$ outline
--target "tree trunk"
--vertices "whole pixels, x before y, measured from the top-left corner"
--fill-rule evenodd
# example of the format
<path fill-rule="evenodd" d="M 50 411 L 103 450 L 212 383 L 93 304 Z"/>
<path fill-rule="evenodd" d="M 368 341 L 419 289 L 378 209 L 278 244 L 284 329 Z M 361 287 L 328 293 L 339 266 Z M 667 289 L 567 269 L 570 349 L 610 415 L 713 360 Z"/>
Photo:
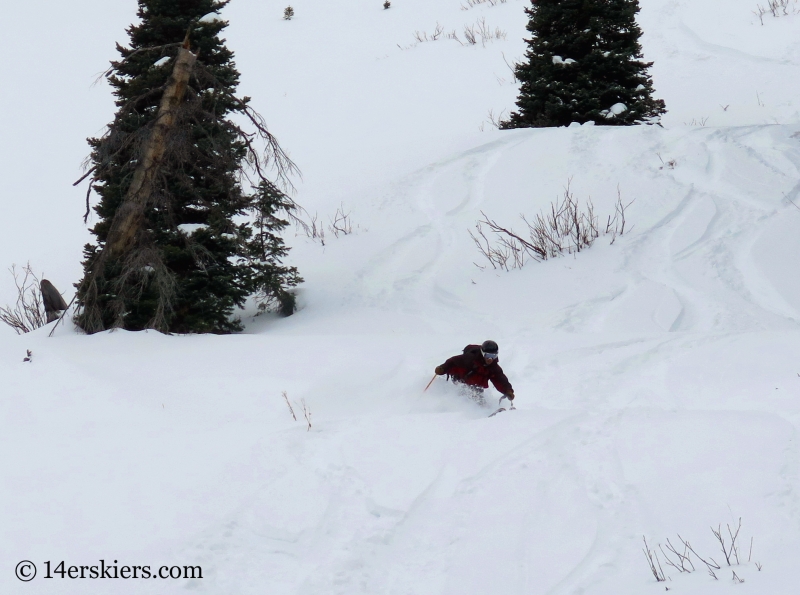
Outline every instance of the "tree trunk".
<path fill-rule="evenodd" d="M 132 247 L 144 220 L 145 209 L 151 201 L 154 185 L 166 147 L 166 140 L 175 122 L 178 108 L 183 100 L 197 56 L 188 49 L 188 42 L 179 51 L 173 69 L 160 103 L 154 127 L 143 150 L 142 158 L 135 171 L 131 185 L 116 213 L 107 238 L 106 246 L 107 256 L 118 256 Z"/>

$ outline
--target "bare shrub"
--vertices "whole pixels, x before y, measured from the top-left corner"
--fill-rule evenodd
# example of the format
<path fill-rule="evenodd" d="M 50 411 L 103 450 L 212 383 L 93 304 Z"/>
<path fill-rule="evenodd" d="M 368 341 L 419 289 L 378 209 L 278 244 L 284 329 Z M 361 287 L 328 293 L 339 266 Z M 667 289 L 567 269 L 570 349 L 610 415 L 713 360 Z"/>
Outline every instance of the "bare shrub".
<path fill-rule="evenodd" d="M 436 41 L 441 38 L 444 32 L 444 28 L 437 22 L 436 26 L 433 32 L 429 35 L 425 32 L 415 31 L 414 36 L 416 40 L 420 43 L 432 41 Z"/>
<path fill-rule="evenodd" d="M 464 32 L 464 36 L 468 44 L 473 45 L 477 45 L 477 36 L 473 26 L 469 26 L 465 25 Z"/>
<path fill-rule="evenodd" d="M 611 235 L 612 245 L 617 236 L 624 235 L 626 224 L 625 210 L 632 202 L 623 204 L 619 190 L 614 215 L 608 217 L 605 229 L 601 234 L 591 199 L 582 207 L 574 196 L 568 183 L 561 199 L 551 204 L 549 212 L 539 212 L 531 223 L 525 216 L 520 215 L 527 227 L 527 239 L 491 219 L 482 211 L 483 219 L 476 224 L 477 235 L 469 232 L 479 250 L 495 269 L 507 270 L 521 268 L 527 260 L 542 261 L 562 255 L 576 253 L 591 246 L 600 235 Z M 484 231 L 484 225 L 493 234 L 494 242 L 489 239 Z"/>
<path fill-rule="evenodd" d="M 15 330 L 18 335 L 30 332 L 45 325 L 46 319 L 40 288 L 40 281 L 28 263 L 19 274 L 14 264 L 9 270 L 13 277 L 17 295 L 16 303 L 12 306 L 0 307 L 0 320 Z"/>
<path fill-rule="evenodd" d="M 300 405 L 298 405 L 296 401 L 294 405 L 301 407 L 305 419 L 307 424 L 307 432 L 312 428 L 311 419 L 311 411 L 304 398 L 301 398 Z M 287 405 L 292 416 L 294 421 L 299 421 L 292 406 L 290 402 L 286 391 L 282 391 L 282 395 Z"/>
<path fill-rule="evenodd" d="M 484 48 L 488 42 L 501 39 L 505 40 L 507 36 L 506 32 L 497 27 L 491 30 L 484 17 L 482 17 L 472 25 L 465 25 L 463 34 L 466 40 L 469 45 L 476 45 L 480 42 Z"/>
<path fill-rule="evenodd" d="M 490 6 L 495 6 L 499 4 L 503 4 L 507 2 L 507 0 L 466 0 L 466 2 L 461 5 L 461 10 L 468 10 L 475 7 L 480 5 L 487 4 Z"/>
<path fill-rule="evenodd" d="M 284 10 L 284 17 L 283 15 L 284 20 L 291 20 L 294 16 L 294 10 L 292 6 L 287 6 Z"/>
<path fill-rule="evenodd" d="M 788 16 L 791 14 L 798 14 L 797 4 L 797 0 L 768 0 L 766 7 L 759 4 L 753 12 L 759 19 L 762 26 L 764 23 L 763 19 L 765 15 L 770 14 L 774 17 Z"/>
<path fill-rule="evenodd" d="M 318 213 L 312 215 L 304 209 L 303 209 L 301 214 L 297 217 L 294 220 L 296 227 L 309 238 L 315 241 L 319 241 L 322 246 L 325 246 L 325 234 L 323 226 L 319 219 Z"/>
<path fill-rule="evenodd" d="M 488 113 L 488 122 L 496 129 L 500 129 L 504 114 L 506 110 L 505 109 L 501 110 L 500 114 L 496 115 L 494 114 L 493 109 L 490 109 Z"/>
<path fill-rule="evenodd" d="M 696 126 L 705 127 L 707 122 L 708 122 L 709 118 L 707 115 L 706 117 L 702 117 L 698 119 L 694 118 L 689 122 L 684 122 L 685 125 L 690 126 Z"/>
<path fill-rule="evenodd" d="M 329 229 L 337 239 L 341 235 L 349 235 L 353 233 L 352 222 L 350 216 L 350 212 L 345 213 L 343 205 L 341 205 L 336 211 L 335 215 L 331 218 L 331 222 Z"/>
<path fill-rule="evenodd" d="M 323 247 L 326 243 L 325 228 L 317 213 L 311 214 L 303 208 L 300 214 L 294 218 L 296 229 L 307 237 L 315 241 L 319 241 Z M 327 228 L 336 238 L 354 233 L 354 228 L 351 216 L 351 212 L 345 210 L 343 203 L 337 209 L 334 215 L 329 218 L 329 224 Z M 357 225 L 356 228 L 367 230 Z"/>
<path fill-rule="evenodd" d="M 739 554 L 736 540 L 739 534 L 741 527 L 741 517 L 734 533 L 729 525 L 726 526 L 730 537 L 730 545 L 726 547 L 725 539 L 721 531 L 721 526 L 720 524 L 716 530 L 712 527 L 711 529 L 716 539 L 719 541 L 728 566 L 732 566 L 731 561 L 735 560 L 736 564 L 739 565 Z"/>
<path fill-rule="evenodd" d="M 666 564 L 683 573 L 693 573 L 696 569 L 691 557 L 693 556 L 706 567 L 708 574 L 716 580 L 720 580 L 717 573 L 722 567 L 711 557 L 704 558 L 697 553 L 688 540 L 683 539 L 679 533 L 678 538 L 682 547 L 675 547 L 667 538 L 666 546 L 658 545 L 658 549 L 664 558 Z M 736 528 L 726 525 L 729 542 L 725 537 L 719 524 L 716 529 L 711 526 L 711 531 L 721 547 L 726 562 L 729 567 L 740 565 L 738 538 L 741 528 L 741 517 Z M 657 552 L 649 548 L 645 539 L 644 551 L 648 560 L 648 564 L 657 581 L 662 582 L 667 578 L 661 569 L 660 562 Z M 743 583 L 744 579 L 740 578 L 732 569 L 734 582 Z M 752 554 L 753 538 L 751 538 L 749 555 L 747 561 L 749 564 Z M 760 572 L 762 565 L 757 561 L 755 565 Z"/>
<path fill-rule="evenodd" d="M 646 541 L 646 539 L 643 535 L 644 546 L 643 551 L 648 561 L 648 564 L 657 582 L 665 582 L 666 578 L 658 558 L 657 552 L 651 550 Z"/>
<path fill-rule="evenodd" d="M 418 43 L 436 41 L 443 38 L 457 41 L 460 45 L 476 45 L 479 43 L 485 47 L 486 43 L 498 39 L 506 39 L 507 35 L 506 32 L 497 27 L 493 30 L 486 24 L 485 18 L 481 17 L 474 25 L 465 25 L 463 33 L 465 41 L 462 41 L 455 30 L 449 33 L 445 33 L 443 26 L 437 23 L 433 33 L 429 34 L 426 32 L 415 31 L 414 36 Z M 399 46 L 402 49 L 409 49 Z"/>

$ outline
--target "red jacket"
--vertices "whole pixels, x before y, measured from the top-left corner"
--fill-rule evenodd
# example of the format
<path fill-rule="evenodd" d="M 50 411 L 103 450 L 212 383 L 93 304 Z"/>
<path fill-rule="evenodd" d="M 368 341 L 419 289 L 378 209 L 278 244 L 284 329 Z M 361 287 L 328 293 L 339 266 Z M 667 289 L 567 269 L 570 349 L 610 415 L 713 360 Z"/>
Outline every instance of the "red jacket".
<path fill-rule="evenodd" d="M 463 354 L 451 357 L 442 364 L 441 370 L 456 382 L 487 389 L 490 381 L 499 392 L 505 395 L 514 391 L 508 379 L 503 372 L 496 359 L 487 365 L 485 361 L 479 345 L 468 345 L 464 350 Z"/>

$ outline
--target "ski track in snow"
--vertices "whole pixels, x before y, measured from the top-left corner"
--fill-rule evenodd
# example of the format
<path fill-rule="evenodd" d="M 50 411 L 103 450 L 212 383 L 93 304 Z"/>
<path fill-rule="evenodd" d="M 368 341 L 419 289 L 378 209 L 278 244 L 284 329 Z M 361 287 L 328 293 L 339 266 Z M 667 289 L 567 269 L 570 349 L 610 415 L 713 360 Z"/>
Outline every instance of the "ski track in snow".
<path fill-rule="evenodd" d="M 625 286 L 603 298 L 585 300 L 563 312 L 560 327 L 574 333 L 604 330 L 621 324 L 621 310 L 642 318 L 634 328 L 649 328 L 653 336 L 597 345 L 552 356 L 538 368 L 576 369 L 592 358 L 604 361 L 600 369 L 586 373 L 572 391 L 590 396 L 574 403 L 589 413 L 574 414 L 507 447 L 469 471 L 461 460 L 473 445 L 454 436 L 433 458 L 439 460 L 417 491 L 405 494 L 406 507 L 384 506 L 370 494 L 369 476 L 341 463 L 324 480 L 333 495 L 314 533 L 302 536 L 312 550 L 299 549 L 293 556 L 318 558 L 319 563 L 297 588 L 297 593 L 489 593 L 501 573 L 517 592 L 576 593 L 592 583 L 595 592 L 612 592 L 620 573 L 626 572 L 639 527 L 653 511 L 643 512 L 637 488 L 628 481 L 614 441 L 624 426 L 627 410 L 657 402 L 667 409 L 687 407 L 686 401 L 662 388 L 672 362 L 688 351 L 715 346 L 745 333 L 767 329 L 796 328 L 797 311 L 776 307 L 779 297 L 763 290 L 757 298 L 748 286 L 753 271 L 741 271 L 754 243 L 775 218 L 785 217 L 788 210 L 779 196 L 762 196 L 738 185 L 733 164 L 745 161 L 787 180 L 798 174 L 796 167 L 783 171 L 755 149 L 773 129 L 756 127 L 745 130 L 694 132 L 660 141 L 654 150 L 690 155 L 701 174 L 684 183 L 677 168 L 665 173 L 678 200 L 646 228 L 619 242 L 619 268 L 628 274 Z M 447 219 L 484 208 L 490 191 L 482 185 L 506 152 L 526 142 L 509 138 L 431 166 L 404 182 L 398 200 L 407 210 L 408 231 L 359 269 L 355 294 L 371 295 L 372 305 L 401 302 L 409 311 L 427 304 L 426 318 L 466 306 L 436 282 L 462 245 L 458 243 L 459 228 Z M 551 484 L 580 504 L 575 518 L 550 527 L 534 511 L 552 506 Z M 548 549 L 557 541 L 562 571 L 547 571 L 542 546 L 525 540 L 535 533 Z M 784 474 L 785 502 L 797 524 L 797 474 Z M 607 168 L 601 156 L 604 144 L 596 139 L 581 148 L 598 167 Z M 497 554 L 491 543 L 494 530 L 515 544 L 512 555 Z M 456 189 L 444 197 L 437 193 L 444 179 Z M 500 491 L 506 511 L 493 509 L 493 499 Z M 630 395 L 631 377 L 643 377 L 642 385 Z M 796 446 L 786 446 L 788 461 L 797 458 Z M 394 286 L 374 291 L 388 275 Z M 476 547 L 474 535 L 483 536 Z"/>

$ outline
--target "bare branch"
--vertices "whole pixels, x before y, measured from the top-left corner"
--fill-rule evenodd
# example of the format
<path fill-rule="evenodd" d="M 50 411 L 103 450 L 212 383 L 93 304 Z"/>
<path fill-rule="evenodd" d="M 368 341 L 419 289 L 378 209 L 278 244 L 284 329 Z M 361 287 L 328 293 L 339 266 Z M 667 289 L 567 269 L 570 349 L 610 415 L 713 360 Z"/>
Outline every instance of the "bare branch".
<path fill-rule="evenodd" d="M 304 399 L 301 399 L 302 408 L 305 419 L 307 423 L 307 432 L 312 428 L 311 419 L 311 412 Z"/>
<path fill-rule="evenodd" d="M 678 537 L 684 545 L 686 549 L 692 553 L 702 562 L 706 565 L 710 573 L 712 568 L 718 570 L 721 568 L 711 557 L 711 564 L 699 555 L 697 553 L 692 547 L 689 542 L 685 540 L 678 534 Z"/>
<path fill-rule="evenodd" d="M 286 391 L 282 391 L 282 395 L 285 401 L 294 420 L 295 421 L 297 421 L 297 418 L 293 409 L 289 401 L 288 396 Z"/>

